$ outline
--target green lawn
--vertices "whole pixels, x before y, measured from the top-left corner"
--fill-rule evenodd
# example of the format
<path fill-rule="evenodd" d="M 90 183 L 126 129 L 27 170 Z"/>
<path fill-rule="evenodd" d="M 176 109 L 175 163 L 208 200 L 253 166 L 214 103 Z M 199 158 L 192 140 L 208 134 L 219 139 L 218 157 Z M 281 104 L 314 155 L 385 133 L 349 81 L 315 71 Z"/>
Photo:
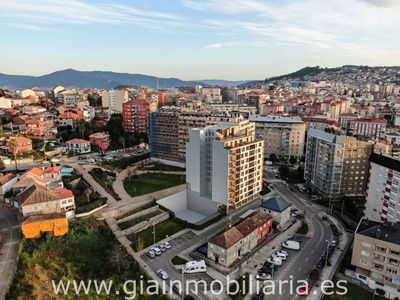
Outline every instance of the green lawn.
<path fill-rule="evenodd" d="M 102 169 L 98 168 L 95 168 L 90 171 L 89 172 L 89 173 L 97 183 L 101 185 L 110 195 L 118 201 L 122 199 L 115 193 L 115 192 L 112 186 L 112 182 L 116 179 L 114 178 L 112 178 L 109 182 L 107 179 L 107 175 Z"/>
<path fill-rule="evenodd" d="M 151 193 L 162 190 L 168 188 L 183 184 L 186 182 L 186 175 L 168 174 L 160 174 L 141 174 L 138 179 L 133 179 L 129 180 L 127 177 L 124 181 L 124 187 L 126 191 L 130 196 L 134 197 Z"/>
<path fill-rule="evenodd" d="M 162 213 L 161 209 L 150 213 L 134 219 L 124 222 L 119 223 L 118 225 L 122 231 L 126 229 L 134 226 L 140 223 L 158 215 Z"/>
<path fill-rule="evenodd" d="M 182 225 L 170 219 L 164 221 L 155 225 L 155 239 L 156 243 L 161 240 L 165 239 L 168 236 L 170 236 L 184 229 L 186 229 Z M 128 235 L 128 239 L 134 242 L 136 238 L 136 235 L 142 238 L 144 243 L 144 248 L 148 247 L 154 244 L 153 226 L 150 227 L 135 234 Z M 132 244 L 133 249 L 136 250 L 136 245 Z"/>
<path fill-rule="evenodd" d="M 173 263 L 171 264 L 178 265 L 183 265 L 187 263 L 188 261 L 178 256 L 174 256 L 176 257 L 173 257 L 171 261 Z"/>

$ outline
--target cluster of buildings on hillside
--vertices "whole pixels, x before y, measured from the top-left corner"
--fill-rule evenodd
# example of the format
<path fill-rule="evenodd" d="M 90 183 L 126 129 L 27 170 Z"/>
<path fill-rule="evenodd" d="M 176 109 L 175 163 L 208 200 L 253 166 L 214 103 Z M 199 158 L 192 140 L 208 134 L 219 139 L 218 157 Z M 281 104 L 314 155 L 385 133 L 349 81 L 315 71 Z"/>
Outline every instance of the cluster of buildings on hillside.
<path fill-rule="evenodd" d="M 72 191 L 64 187 L 61 177 L 69 174 L 72 170 L 55 167 L 47 167 L 39 168 L 35 167 L 18 175 L 11 173 L 6 174 L 0 178 L 0 195 L 6 202 L 11 204 L 18 209 L 22 217 L 21 224 L 23 234 L 27 238 L 37 238 L 41 236 L 42 232 L 51 232 L 56 236 L 63 235 L 68 232 L 68 219 L 75 218 L 75 198 Z"/>

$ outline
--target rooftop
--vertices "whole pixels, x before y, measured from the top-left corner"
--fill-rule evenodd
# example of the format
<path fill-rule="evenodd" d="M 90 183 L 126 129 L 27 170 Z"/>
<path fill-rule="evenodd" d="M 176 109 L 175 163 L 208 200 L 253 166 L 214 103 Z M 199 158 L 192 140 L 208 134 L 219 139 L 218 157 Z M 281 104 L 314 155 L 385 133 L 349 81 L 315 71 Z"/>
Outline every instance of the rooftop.
<path fill-rule="evenodd" d="M 249 121 L 253 122 L 264 123 L 285 123 L 298 124 L 302 124 L 304 123 L 300 117 L 295 116 L 291 116 L 271 115 L 267 116 L 255 115 L 250 115 L 249 117 Z"/>
<path fill-rule="evenodd" d="M 369 159 L 369 161 L 385 167 L 389 169 L 392 169 L 396 171 L 400 172 L 400 160 L 387 156 L 375 153 L 372 153 Z"/>
<path fill-rule="evenodd" d="M 387 222 L 383 223 L 369 220 L 362 218 L 356 230 L 356 234 L 358 234 L 372 238 L 391 243 L 395 244 L 400 245 L 400 232 L 399 230 L 400 224 L 396 223 L 391 223 Z"/>
<path fill-rule="evenodd" d="M 282 212 L 288 208 L 292 204 L 285 200 L 280 198 L 273 197 L 263 202 L 260 206 L 260 207 L 278 212 Z"/>

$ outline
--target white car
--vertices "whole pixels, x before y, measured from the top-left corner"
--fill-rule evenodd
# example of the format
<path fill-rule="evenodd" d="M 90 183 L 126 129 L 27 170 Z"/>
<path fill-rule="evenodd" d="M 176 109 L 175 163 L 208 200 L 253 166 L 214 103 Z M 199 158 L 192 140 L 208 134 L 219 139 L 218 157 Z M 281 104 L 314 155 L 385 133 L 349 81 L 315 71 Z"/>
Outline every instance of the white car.
<path fill-rule="evenodd" d="M 281 253 L 285 255 L 286 255 L 287 258 L 288 254 L 285 250 L 278 250 L 277 253 Z"/>
<path fill-rule="evenodd" d="M 164 270 L 160 269 L 158 270 L 156 271 L 158 272 L 156 272 L 158 276 L 164 280 L 168 279 L 169 277 L 168 275 Z"/>
<path fill-rule="evenodd" d="M 282 265 L 282 260 L 278 258 L 274 257 L 267 259 L 267 262 L 280 266 Z"/>
<path fill-rule="evenodd" d="M 166 248 L 163 243 L 160 243 L 156 245 L 156 248 L 158 248 L 163 252 L 167 251 L 166 250 Z"/>
<path fill-rule="evenodd" d="M 171 244 L 170 246 L 169 242 L 162 242 L 162 243 L 165 247 L 166 249 L 170 249 L 171 248 Z"/>
<path fill-rule="evenodd" d="M 273 258 L 277 258 L 283 260 L 281 261 L 286 261 L 287 256 L 285 254 L 278 252 L 274 253 L 272 256 Z"/>
<path fill-rule="evenodd" d="M 290 214 L 292 215 L 290 216 L 295 217 L 300 214 L 298 211 L 295 211 Z"/>
<path fill-rule="evenodd" d="M 155 247 L 154 247 L 149 250 L 153 251 L 157 256 L 161 255 L 161 250 L 159 248 Z"/>
<path fill-rule="evenodd" d="M 256 280 L 269 280 L 273 277 L 269 274 L 265 273 L 261 273 L 256 275 Z"/>

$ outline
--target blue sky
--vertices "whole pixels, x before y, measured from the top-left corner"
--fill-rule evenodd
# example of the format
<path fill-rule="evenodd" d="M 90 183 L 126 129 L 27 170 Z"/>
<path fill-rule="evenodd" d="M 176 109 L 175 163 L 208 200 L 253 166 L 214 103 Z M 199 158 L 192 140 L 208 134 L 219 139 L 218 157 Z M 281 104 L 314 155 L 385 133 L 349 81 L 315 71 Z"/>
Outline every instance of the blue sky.
<path fill-rule="evenodd" d="M 336 67 L 346 64 L 369 65 L 400 65 L 400 0 L 394 0 L 163 0 L 141 1 L 115 0 L 111 1 L 83 0 L 0 0 L 0 18 L 2 42 L 0 46 L 0 72 L 8 74 L 41 75 L 68 68 L 86 71 L 96 70 L 135 73 L 165 77 L 175 77 L 186 80 L 213 79 L 241 80 L 260 79 L 295 71 L 305 66 L 319 66 Z"/>

